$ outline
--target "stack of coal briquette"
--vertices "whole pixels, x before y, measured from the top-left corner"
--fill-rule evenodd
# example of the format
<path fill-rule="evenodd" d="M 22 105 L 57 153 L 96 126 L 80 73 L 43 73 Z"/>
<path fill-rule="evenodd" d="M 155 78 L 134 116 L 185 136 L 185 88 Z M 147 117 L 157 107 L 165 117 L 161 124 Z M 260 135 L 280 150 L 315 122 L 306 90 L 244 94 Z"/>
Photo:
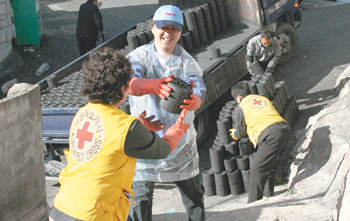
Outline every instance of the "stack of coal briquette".
<path fill-rule="evenodd" d="M 232 28 L 235 22 L 233 19 L 232 11 L 234 6 L 232 1 L 218 0 L 188 0 L 179 2 L 175 0 L 163 1 L 163 4 L 170 4 L 175 5 L 182 9 L 184 20 L 184 25 L 181 37 L 179 43 L 189 52 L 213 40 L 217 36 Z M 152 41 L 153 39 L 153 35 L 151 31 L 152 19 L 149 19 L 141 23 L 137 24 L 136 28 L 127 32 L 127 40 L 128 44 L 125 49 L 127 54 L 136 48 Z"/>
<path fill-rule="evenodd" d="M 46 89 L 41 92 L 41 104 L 42 108 L 80 108 L 86 104 L 86 100 L 80 95 L 80 91 L 82 82 L 83 71 L 81 70 L 73 73 L 64 77 L 59 80 L 54 76 L 47 80 L 49 85 Z"/>
<path fill-rule="evenodd" d="M 250 169 L 254 159 L 254 154 L 256 150 L 251 142 L 246 138 L 235 141 L 231 138 L 229 129 L 235 128 L 235 124 L 233 114 L 237 106 L 236 101 L 232 100 L 227 102 L 221 109 L 217 122 L 217 134 L 213 144 L 209 151 L 210 156 L 211 168 L 202 173 L 204 187 L 206 196 L 211 196 L 215 195 L 222 196 L 226 196 L 230 194 L 235 195 L 248 191 L 249 187 L 250 173 Z M 276 109 L 292 127 L 298 115 L 298 108 L 295 96 L 289 96 L 287 92 L 287 88 L 284 81 L 274 82 L 271 72 L 263 75 L 254 75 L 249 82 L 249 86 L 251 94 L 258 94 L 269 98 L 272 102 Z"/>

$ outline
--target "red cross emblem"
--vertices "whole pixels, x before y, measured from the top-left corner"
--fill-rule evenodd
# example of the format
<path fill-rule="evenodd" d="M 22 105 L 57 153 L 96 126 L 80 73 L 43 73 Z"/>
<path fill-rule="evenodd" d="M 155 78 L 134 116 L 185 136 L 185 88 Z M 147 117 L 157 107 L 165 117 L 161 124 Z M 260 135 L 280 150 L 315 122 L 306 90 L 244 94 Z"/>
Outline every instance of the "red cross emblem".
<path fill-rule="evenodd" d="M 81 151 L 84 147 L 85 142 L 91 142 L 93 137 L 94 133 L 88 131 L 88 130 L 90 123 L 89 121 L 85 121 L 84 125 L 83 125 L 82 129 L 77 129 L 76 139 L 77 138 L 78 140 L 79 138 L 78 147 Z"/>
<path fill-rule="evenodd" d="M 254 98 L 253 101 L 253 105 L 257 105 L 261 106 L 262 104 L 262 102 L 261 104 L 262 100 L 258 100 Z"/>

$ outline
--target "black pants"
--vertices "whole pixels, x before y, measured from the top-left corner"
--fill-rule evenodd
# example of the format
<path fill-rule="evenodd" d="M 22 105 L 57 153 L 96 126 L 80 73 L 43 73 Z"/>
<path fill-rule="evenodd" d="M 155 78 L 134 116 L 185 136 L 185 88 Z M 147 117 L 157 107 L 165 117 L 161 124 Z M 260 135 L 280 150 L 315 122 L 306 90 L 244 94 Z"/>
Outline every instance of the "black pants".
<path fill-rule="evenodd" d="M 50 211 L 50 216 L 51 220 L 58 221 L 82 221 L 78 219 L 77 219 L 66 214 L 57 209 L 53 206 Z"/>
<path fill-rule="evenodd" d="M 254 157 L 254 162 L 250 171 L 250 185 L 248 195 L 248 203 L 250 203 L 263 198 L 264 186 L 266 185 L 265 193 L 269 195 L 273 194 L 274 188 L 275 169 L 277 167 L 280 155 L 287 146 L 288 146 L 291 135 L 291 129 L 287 124 L 283 124 L 275 127 L 269 131 L 268 135 L 264 137 L 262 141 L 258 142 L 258 149 Z"/>
<path fill-rule="evenodd" d="M 194 177 L 186 180 L 176 181 L 175 183 L 179 189 L 182 199 L 184 205 L 188 216 L 190 221 L 200 221 L 205 220 L 204 209 L 204 205 L 203 188 L 200 183 L 200 179 L 199 175 Z M 130 206 L 128 221 L 152 221 L 152 203 L 154 187 L 154 182 L 148 181 L 139 181 L 137 182 L 133 182 L 133 190 L 135 193 L 134 200 L 136 204 Z"/>
<path fill-rule="evenodd" d="M 77 41 L 80 54 L 80 56 L 95 48 L 96 46 L 96 39 L 92 38 L 87 38 L 77 37 Z"/>

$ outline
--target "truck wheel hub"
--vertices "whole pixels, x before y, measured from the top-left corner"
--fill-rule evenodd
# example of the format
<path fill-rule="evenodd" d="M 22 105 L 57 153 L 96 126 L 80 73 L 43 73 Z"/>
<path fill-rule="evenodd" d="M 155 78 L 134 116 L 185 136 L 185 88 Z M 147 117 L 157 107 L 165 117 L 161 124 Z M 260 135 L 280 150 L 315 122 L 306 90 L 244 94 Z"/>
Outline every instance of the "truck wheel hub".
<path fill-rule="evenodd" d="M 280 43 L 280 44 L 282 48 L 282 54 L 284 54 L 288 52 L 291 48 L 291 44 L 290 39 L 288 35 L 284 33 L 283 33 L 278 36 Z"/>

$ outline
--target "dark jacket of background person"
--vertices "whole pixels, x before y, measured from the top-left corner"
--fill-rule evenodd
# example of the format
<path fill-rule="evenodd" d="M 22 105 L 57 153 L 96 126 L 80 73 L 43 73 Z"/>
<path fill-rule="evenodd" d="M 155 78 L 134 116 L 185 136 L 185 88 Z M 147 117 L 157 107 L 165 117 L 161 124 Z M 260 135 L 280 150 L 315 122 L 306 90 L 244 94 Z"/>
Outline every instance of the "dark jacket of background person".
<path fill-rule="evenodd" d="M 99 30 L 102 34 L 103 30 L 103 27 L 102 16 L 97 5 L 93 4 L 91 0 L 88 0 L 88 1 L 80 6 L 77 25 L 76 34 L 77 37 L 82 38 L 88 38 L 95 39 L 95 41 L 98 41 L 99 37 L 98 36 Z"/>

